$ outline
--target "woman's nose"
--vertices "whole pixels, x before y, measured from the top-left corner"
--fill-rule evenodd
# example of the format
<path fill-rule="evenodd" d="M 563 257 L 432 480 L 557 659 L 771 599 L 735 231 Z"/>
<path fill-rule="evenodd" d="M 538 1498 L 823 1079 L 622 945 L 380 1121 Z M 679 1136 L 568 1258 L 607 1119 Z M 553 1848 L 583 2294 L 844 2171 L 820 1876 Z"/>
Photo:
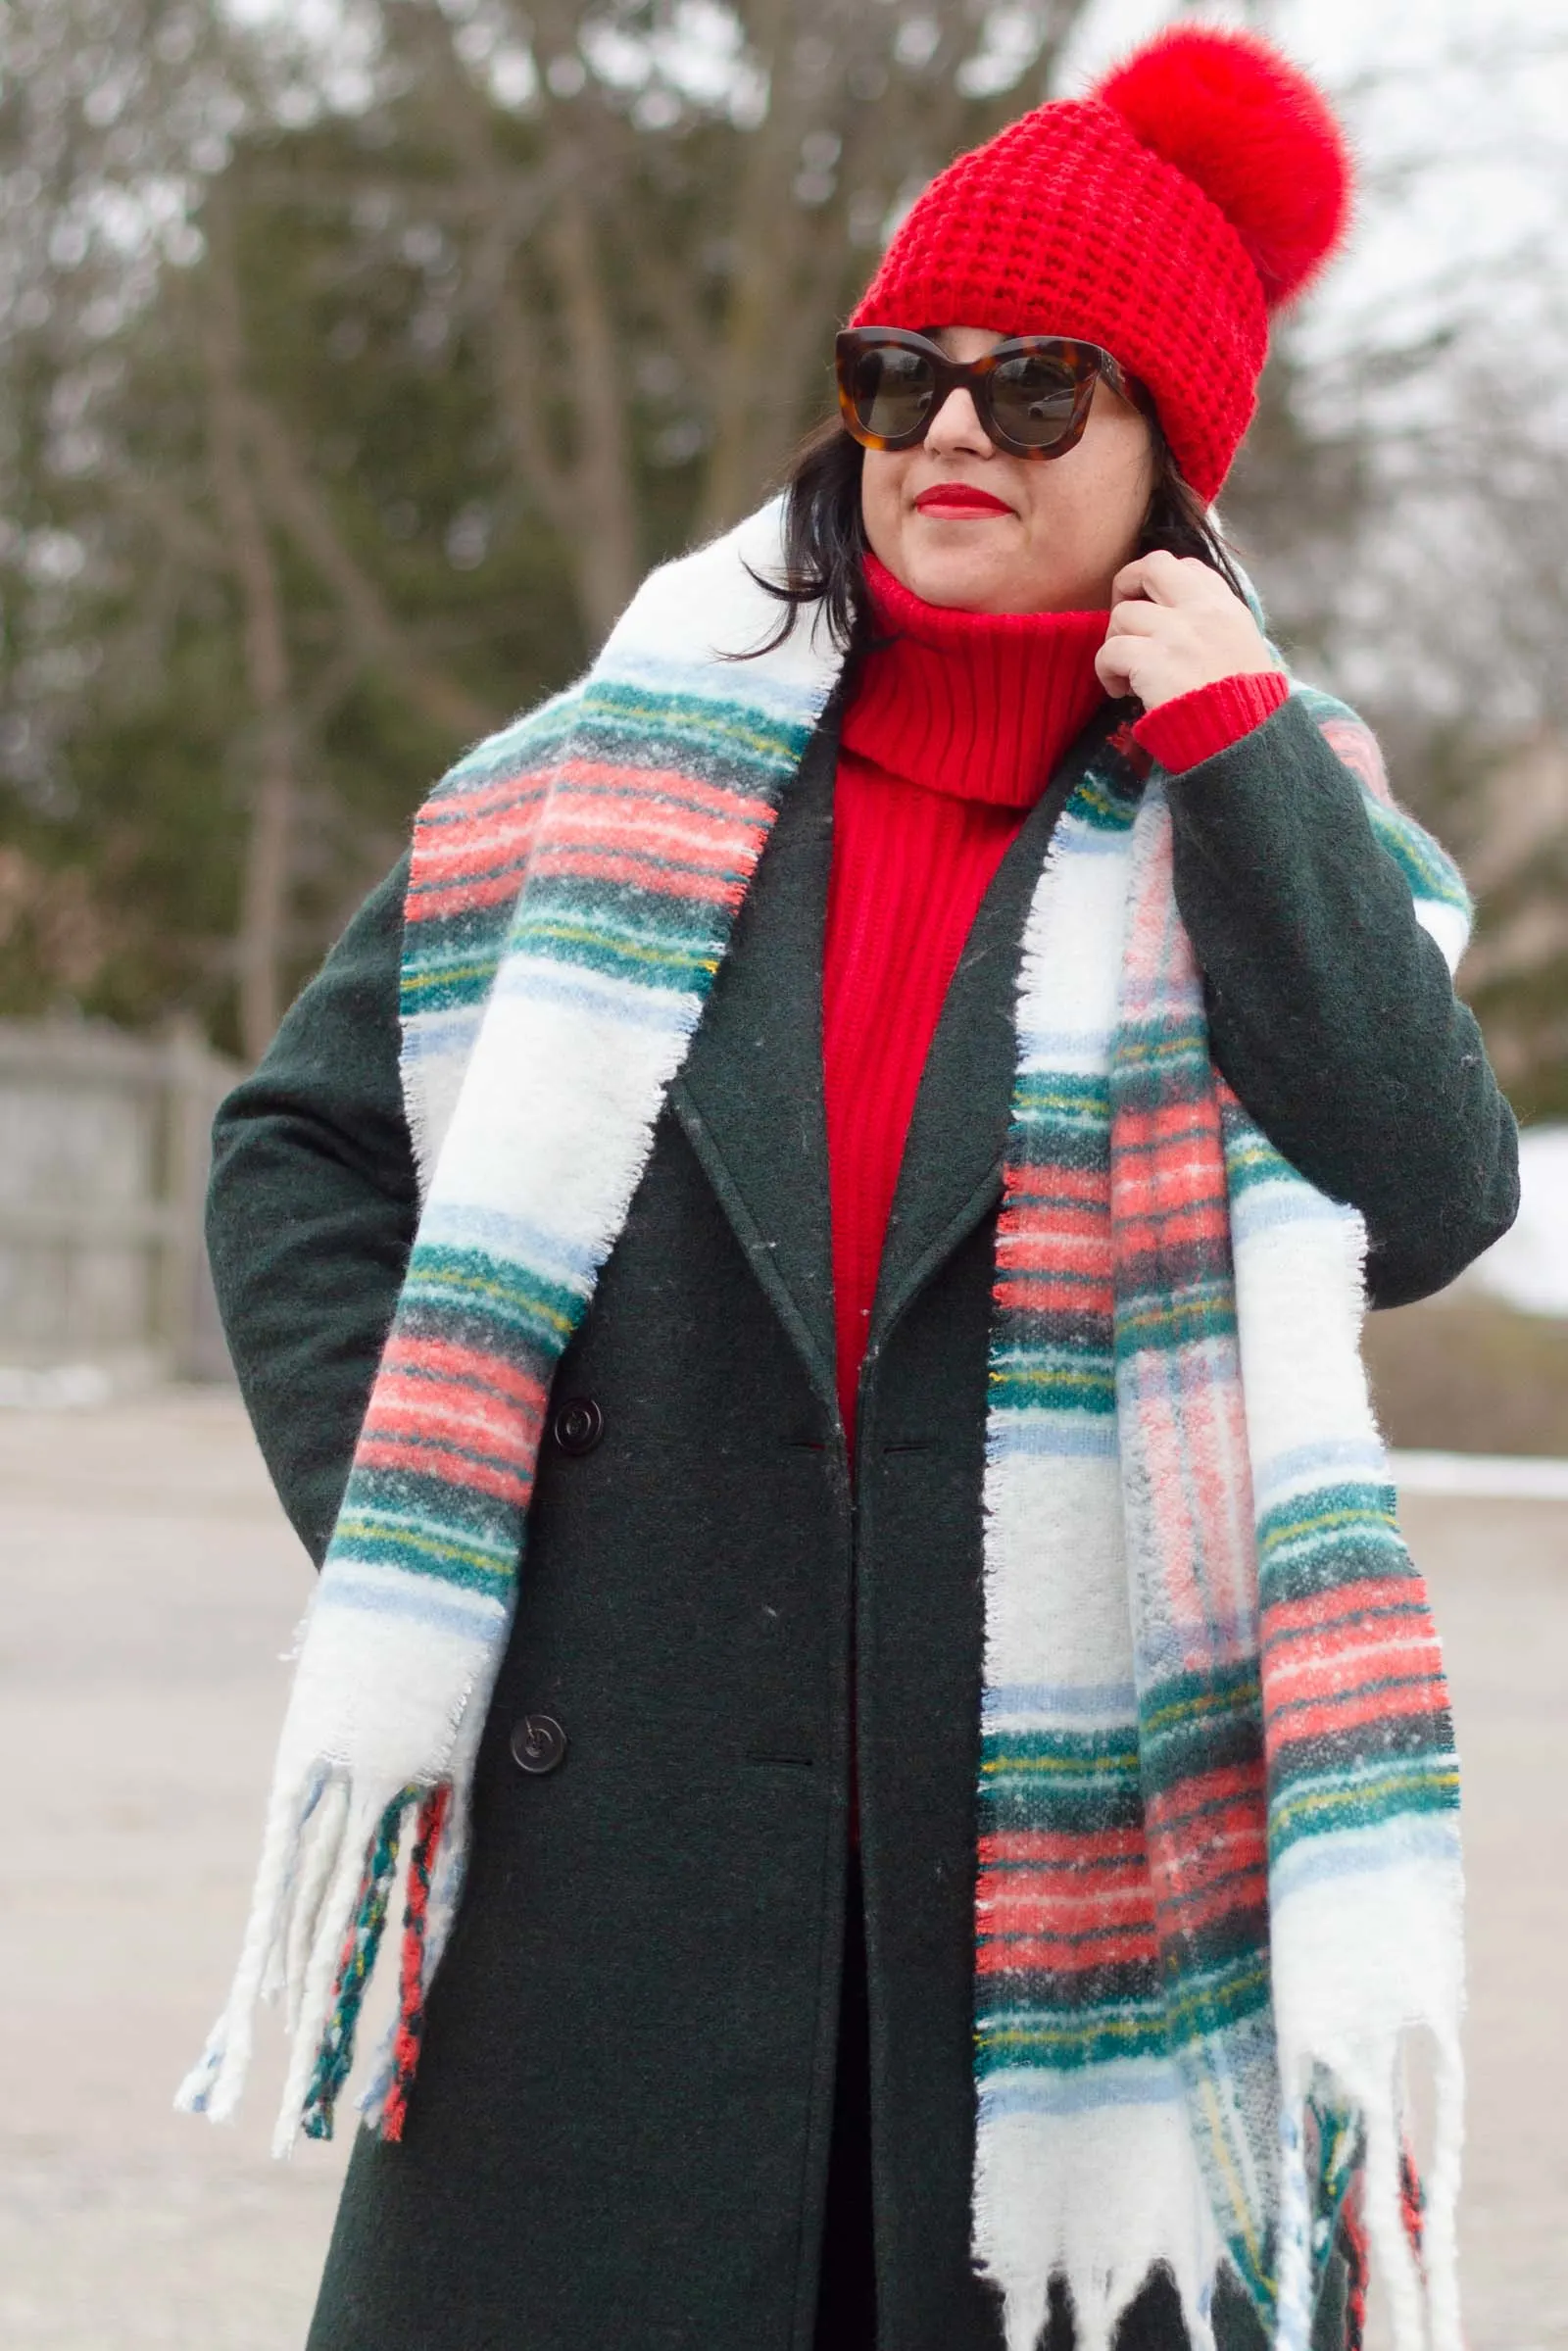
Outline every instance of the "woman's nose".
<path fill-rule="evenodd" d="M 994 446 L 982 427 L 972 396 L 967 389 L 956 389 L 950 393 L 928 429 L 926 438 L 928 448 L 951 454 L 993 455 Z"/>

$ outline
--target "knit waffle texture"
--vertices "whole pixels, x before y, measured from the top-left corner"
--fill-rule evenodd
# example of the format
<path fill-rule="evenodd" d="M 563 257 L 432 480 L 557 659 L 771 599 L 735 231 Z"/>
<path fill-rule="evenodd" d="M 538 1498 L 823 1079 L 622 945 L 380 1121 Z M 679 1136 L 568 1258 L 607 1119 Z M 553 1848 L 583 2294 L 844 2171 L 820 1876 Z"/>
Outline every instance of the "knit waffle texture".
<path fill-rule="evenodd" d="M 851 321 L 917 328 L 959 323 L 1004 334 L 1053 333 L 1102 345 L 1151 391 L 1180 470 L 1201 499 L 1215 497 L 1255 410 L 1255 384 L 1268 348 L 1262 286 L 1238 233 L 1194 181 L 1143 146 L 1108 106 L 1089 99 L 1041 107 L 949 168 L 918 199 Z"/>
<path fill-rule="evenodd" d="M 1338 246 L 1348 217 L 1350 170 L 1342 135 L 1320 92 L 1274 48 L 1254 36 L 1183 26 L 1149 45 L 1086 98 L 1043 104 L 956 161 L 926 187 L 893 239 L 851 322 L 917 330 L 965 325 L 1004 335 L 1053 334 L 1102 345 L 1150 392 L 1182 476 L 1205 503 L 1217 494 L 1256 407 L 1256 383 L 1267 353 L 1269 310 L 1301 290 Z"/>

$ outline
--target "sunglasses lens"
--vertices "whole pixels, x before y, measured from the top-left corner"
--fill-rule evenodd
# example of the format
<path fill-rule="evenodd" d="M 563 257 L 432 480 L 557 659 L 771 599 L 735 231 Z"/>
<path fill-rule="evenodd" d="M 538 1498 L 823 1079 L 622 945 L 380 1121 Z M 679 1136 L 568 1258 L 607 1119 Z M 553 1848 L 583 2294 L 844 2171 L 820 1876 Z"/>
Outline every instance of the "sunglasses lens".
<path fill-rule="evenodd" d="M 1083 372 L 1061 359 L 1042 354 L 1022 354 L 1003 361 L 990 376 L 991 405 L 998 427 L 1017 444 L 1036 449 L 1049 447 L 1069 432 L 1084 380 Z"/>
<path fill-rule="evenodd" d="M 917 351 L 895 345 L 882 345 L 857 351 L 850 367 L 848 387 L 856 418 L 862 429 L 877 440 L 897 441 L 915 432 L 930 414 L 934 396 L 934 374 L 929 361 Z"/>

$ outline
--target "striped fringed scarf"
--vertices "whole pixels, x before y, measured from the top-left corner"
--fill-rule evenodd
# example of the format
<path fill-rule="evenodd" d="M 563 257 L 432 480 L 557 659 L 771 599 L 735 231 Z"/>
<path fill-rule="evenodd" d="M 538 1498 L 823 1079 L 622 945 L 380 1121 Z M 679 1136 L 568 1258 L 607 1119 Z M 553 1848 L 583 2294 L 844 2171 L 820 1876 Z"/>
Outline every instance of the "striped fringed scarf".
<path fill-rule="evenodd" d="M 1461 1980 L 1455 1760 L 1424 1587 L 1405 1555 L 1358 1356 L 1361 1227 L 1281 1161 L 1209 1070 L 1200 979 L 1174 906 L 1167 805 L 1108 750 L 1081 782 L 1059 823 L 1026 930 L 1010 1167 L 1000 1230 L 985 1536 L 987 1608 L 977 1940 L 976 2260 L 1004 2290 L 1008 2351 L 1033 2351 L 1054 2275 L 1070 2286 L 1086 2351 L 1104 2351 L 1117 2316 L 1156 2263 L 1168 2265 L 1200 2346 L 1218 2266 L 1228 2260 L 1286 2351 L 1301 2351 L 1338 2198 L 1364 2156 L 1367 2230 L 1391 2288 L 1398 2350 L 1458 2351 L 1454 2250 Z M 751 574 L 779 564 L 778 507 L 648 580 L 583 682 L 466 758 L 420 814 L 406 913 L 405 1085 L 425 1198 L 419 1230 L 297 1665 L 237 1978 L 181 2103 L 220 2118 L 238 2103 L 258 1996 L 282 1999 L 293 2047 L 276 2145 L 329 2133 L 385 1921 L 403 1885 L 399 2007 L 361 2105 L 384 2137 L 401 2135 L 427 1990 L 460 1896 L 473 1756 L 514 1610 L 525 1515 L 552 1375 L 618 1233 L 752 872 L 841 665 L 818 623 L 740 665 L 778 618 Z M 1311 698 L 1327 737 L 1363 782 L 1373 822 L 1450 959 L 1466 935 L 1465 894 L 1441 853 L 1388 803 L 1373 743 L 1343 707 Z M 1400 2041 L 1424 2025 L 1439 2049 L 1439 2126 L 1419 2267 L 1401 2229 Z"/>
<path fill-rule="evenodd" d="M 1016 1091 L 998 1255 L 986 1504 L 986 1628 L 978 1911 L 976 2253 L 1005 2293 L 1008 2351 L 1032 2351 L 1054 2274 L 1069 2283 L 1085 2351 L 1105 2351 L 1119 2313 L 1156 2261 L 1170 2266 L 1195 2342 L 1206 2340 L 1216 2258 L 1223 2252 L 1285 2346 L 1304 2345 L 1336 2214 L 1364 2145 L 1367 2220 L 1403 2346 L 1422 2341 L 1421 2283 L 1400 2217 L 1400 2042 L 1409 2027 L 1430 2028 L 1440 2063 L 1437 2146 L 1423 2244 L 1432 2342 L 1458 2351 L 1454 2229 L 1460 2125 L 1461 1951 L 1456 1766 L 1441 1664 L 1423 1584 L 1406 1554 L 1358 1356 L 1363 1228 L 1277 1154 L 1210 1068 L 1200 977 L 1176 911 L 1166 794 L 1108 759 L 1083 781 L 1059 823 L 1025 932 Z M 1362 780 L 1376 832 L 1406 872 L 1419 912 L 1455 958 L 1467 932 L 1463 887 L 1432 842 L 1390 805 L 1373 738 L 1338 703 L 1308 695 L 1331 745 Z"/>

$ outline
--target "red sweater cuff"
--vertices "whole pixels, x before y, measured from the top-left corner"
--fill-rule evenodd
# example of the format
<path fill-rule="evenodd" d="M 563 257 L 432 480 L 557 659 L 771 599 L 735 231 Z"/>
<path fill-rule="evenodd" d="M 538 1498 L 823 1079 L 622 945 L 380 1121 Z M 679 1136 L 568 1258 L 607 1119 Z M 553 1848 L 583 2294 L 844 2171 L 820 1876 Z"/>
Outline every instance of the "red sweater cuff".
<path fill-rule="evenodd" d="M 1272 715 L 1289 699 L 1289 679 L 1279 671 L 1236 674 L 1205 685 L 1160 705 L 1144 714 L 1132 728 L 1133 740 L 1169 773 L 1180 774 L 1228 749 Z"/>

